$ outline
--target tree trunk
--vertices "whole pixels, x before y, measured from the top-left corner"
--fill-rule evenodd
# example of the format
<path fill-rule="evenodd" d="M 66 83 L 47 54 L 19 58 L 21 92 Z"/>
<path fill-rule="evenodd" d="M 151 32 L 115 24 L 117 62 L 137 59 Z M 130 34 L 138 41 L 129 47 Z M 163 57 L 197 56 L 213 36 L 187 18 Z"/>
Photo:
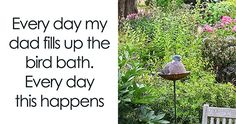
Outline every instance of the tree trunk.
<path fill-rule="evenodd" d="M 118 11 L 119 19 L 124 18 L 122 17 L 126 18 L 127 16 L 128 15 L 132 13 L 136 13 L 138 12 L 136 4 L 136 0 L 118 0 Z"/>

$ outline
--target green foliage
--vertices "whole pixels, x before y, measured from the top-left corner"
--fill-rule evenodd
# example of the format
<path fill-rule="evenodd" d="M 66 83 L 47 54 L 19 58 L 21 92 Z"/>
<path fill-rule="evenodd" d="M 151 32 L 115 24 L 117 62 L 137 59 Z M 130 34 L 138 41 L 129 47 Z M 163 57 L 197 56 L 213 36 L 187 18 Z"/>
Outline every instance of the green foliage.
<path fill-rule="evenodd" d="M 231 36 L 232 37 L 221 38 L 223 37 L 218 37 L 208 38 L 204 40 L 203 50 L 203 54 L 206 59 L 208 60 L 215 70 L 224 68 L 232 64 L 236 63 L 236 38 Z"/>
<path fill-rule="evenodd" d="M 172 5 L 174 5 L 178 7 L 185 2 L 182 0 L 145 0 L 145 4 L 149 6 L 158 7 L 162 7 L 164 9 L 169 8 L 174 6 Z"/>
<path fill-rule="evenodd" d="M 236 0 L 226 0 L 228 3 L 236 7 Z"/>
<path fill-rule="evenodd" d="M 156 98 L 154 94 L 153 89 L 152 87 L 145 86 L 145 85 L 139 82 L 135 81 L 135 77 L 140 75 L 141 73 L 142 75 L 142 68 L 140 68 L 139 63 L 134 61 L 134 60 L 135 59 L 130 56 L 132 54 L 132 50 L 127 46 L 126 48 L 123 48 L 123 51 L 120 51 L 119 60 L 119 91 L 119 123 L 121 124 L 142 123 L 154 124 L 158 123 L 162 124 L 169 123 L 168 121 L 162 120 L 164 116 L 164 114 L 157 114 L 148 106 L 153 103 L 154 103 Z"/>
<path fill-rule="evenodd" d="M 224 16 L 220 19 L 222 20 L 216 24 L 212 27 L 208 25 L 205 26 L 206 32 L 203 32 L 203 37 L 206 37 L 203 42 L 203 46 L 202 51 L 204 59 L 208 61 L 210 63 L 205 66 L 212 68 L 216 74 L 216 81 L 219 82 L 230 82 L 236 85 L 236 57 L 236 24 L 235 20 L 228 16 Z"/>
<path fill-rule="evenodd" d="M 191 74 L 192 76 L 190 79 L 183 82 L 177 82 L 177 87 L 176 85 L 177 93 L 177 119 L 179 123 L 184 124 L 190 124 L 201 123 L 202 109 L 203 104 L 207 103 L 213 106 L 222 107 L 231 107 L 235 108 L 236 106 L 236 88 L 231 84 L 220 84 L 214 83 L 214 76 L 206 72 L 204 73 L 206 74 L 203 73 L 200 78 L 193 73 Z M 173 84 L 174 83 L 161 80 L 155 83 L 156 85 L 156 91 L 157 97 L 156 108 L 163 110 L 170 119 L 173 119 L 174 115 L 174 111 L 173 106 L 174 108 L 173 99 Z"/>
<path fill-rule="evenodd" d="M 152 111 L 152 109 L 145 107 L 142 106 L 140 109 L 141 115 L 140 114 L 139 119 L 143 121 L 144 123 L 153 124 L 155 123 L 168 124 L 169 122 L 170 121 L 162 120 L 164 118 L 165 114 L 154 115 L 156 114 L 154 113 L 156 112 Z"/>
<path fill-rule="evenodd" d="M 216 81 L 219 82 L 230 82 L 235 85 L 236 85 L 236 42 L 236 36 L 235 32 L 232 31 L 232 27 L 234 26 L 233 22 L 232 24 L 224 25 L 224 27 L 219 29 L 215 29 L 214 31 L 210 33 L 206 32 L 206 37 L 203 42 L 202 49 L 203 56 L 205 60 L 209 62 L 206 66 L 207 67 L 213 69 L 216 74 Z"/>
<path fill-rule="evenodd" d="M 179 54 L 184 58 L 184 63 L 188 63 L 197 62 L 199 59 L 199 64 L 193 65 L 192 64 L 186 67 L 195 68 L 192 70 L 202 67 L 201 60 L 201 51 L 200 47 L 202 39 L 193 33 L 195 33 L 195 24 L 196 22 L 193 15 L 188 12 L 188 10 L 180 9 L 172 12 L 166 12 L 158 11 L 155 16 L 155 18 L 144 18 L 138 19 L 134 24 L 134 21 L 129 21 L 124 30 L 124 32 L 119 33 L 122 34 L 119 38 L 120 44 L 128 46 L 134 51 L 133 53 L 136 60 L 140 60 L 139 62 L 141 66 L 151 71 L 156 72 L 158 68 L 161 68 L 163 64 L 169 61 L 171 56 L 175 54 Z"/>
<path fill-rule="evenodd" d="M 206 8 L 198 8 L 200 12 L 200 14 L 197 14 L 198 21 L 202 24 L 214 24 L 219 21 L 220 21 L 221 17 L 223 16 L 227 16 L 236 17 L 236 4 L 231 2 L 220 2 L 218 3 L 204 3 L 207 5 Z"/>
<path fill-rule="evenodd" d="M 182 56 L 184 65 L 185 65 L 187 70 L 191 71 L 191 75 L 185 79 L 177 82 L 177 118 L 179 123 L 184 124 L 195 124 L 200 123 L 203 104 L 207 103 L 213 106 L 222 107 L 236 107 L 236 88 L 231 84 L 217 84 L 215 80 L 215 74 L 208 69 L 204 68 L 209 64 L 202 56 L 203 41 L 202 34 L 197 33 L 197 27 L 198 19 L 196 19 L 196 12 L 194 13 L 186 9 L 180 8 L 173 11 L 173 9 L 163 11 L 163 10 L 156 9 L 156 11 L 152 17 L 140 17 L 135 20 L 129 20 L 123 23 L 123 27 L 119 31 L 119 102 L 119 123 L 123 124 L 142 123 L 165 123 L 159 119 L 164 119 L 173 122 L 174 117 L 173 88 L 173 83 L 162 79 L 157 74 L 159 70 L 168 62 L 171 61 L 171 55 L 178 54 Z M 165 113 L 164 118 L 162 113 Z"/>

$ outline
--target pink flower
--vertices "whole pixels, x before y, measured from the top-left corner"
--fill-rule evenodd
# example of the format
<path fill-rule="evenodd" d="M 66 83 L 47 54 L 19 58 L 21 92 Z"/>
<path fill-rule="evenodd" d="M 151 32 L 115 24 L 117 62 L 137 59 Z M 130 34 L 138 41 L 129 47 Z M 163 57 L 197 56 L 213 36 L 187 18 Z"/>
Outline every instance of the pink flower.
<path fill-rule="evenodd" d="M 233 21 L 231 17 L 227 16 L 223 16 L 221 20 L 222 23 L 225 24 L 229 24 L 233 22 L 231 21 Z"/>
<path fill-rule="evenodd" d="M 135 13 L 133 13 L 128 15 L 127 16 L 128 21 L 129 20 L 135 19 L 139 16 Z"/>
<path fill-rule="evenodd" d="M 225 24 L 221 22 L 221 24 L 220 24 L 223 29 L 225 25 Z"/>
<path fill-rule="evenodd" d="M 236 22 L 236 17 L 234 20 L 235 24 Z"/>
<path fill-rule="evenodd" d="M 236 24 L 232 29 L 233 32 L 236 32 Z"/>
<path fill-rule="evenodd" d="M 205 25 L 204 28 L 205 31 L 209 32 L 213 32 L 213 27 L 209 26 L 210 25 Z"/>

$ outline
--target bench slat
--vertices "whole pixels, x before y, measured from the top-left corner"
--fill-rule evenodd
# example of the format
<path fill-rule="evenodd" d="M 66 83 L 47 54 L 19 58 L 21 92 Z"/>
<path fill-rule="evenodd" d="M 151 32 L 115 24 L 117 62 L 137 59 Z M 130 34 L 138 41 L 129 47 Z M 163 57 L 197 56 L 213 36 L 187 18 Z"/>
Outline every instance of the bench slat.
<path fill-rule="evenodd" d="M 236 109 L 228 108 L 221 108 L 213 107 L 209 107 L 207 112 L 208 114 L 208 116 L 218 117 L 229 118 L 236 118 Z"/>
<path fill-rule="evenodd" d="M 212 116 L 210 119 L 210 124 L 214 124 L 214 118 Z"/>
<path fill-rule="evenodd" d="M 216 124 L 220 124 L 220 118 L 216 118 Z"/>
<path fill-rule="evenodd" d="M 222 124 L 226 124 L 226 118 L 223 118 Z"/>
<path fill-rule="evenodd" d="M 232 119 L 229 119 L 228 122 L 228 124 L 232 124 Z"/>

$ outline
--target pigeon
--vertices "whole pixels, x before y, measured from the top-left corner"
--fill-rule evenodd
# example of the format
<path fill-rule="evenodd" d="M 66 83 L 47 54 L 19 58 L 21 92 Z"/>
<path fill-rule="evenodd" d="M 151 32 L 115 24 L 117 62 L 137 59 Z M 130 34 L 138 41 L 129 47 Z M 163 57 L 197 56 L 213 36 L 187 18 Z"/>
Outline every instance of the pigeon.
<path fill-rule="evenodd" d="M 162 71 L 163 74 L 177 74 L 186 73 L 186 70 L 182 62 L 181 61 L 181 56 L 179 55 L 174 55 L 172 58 L 173 60 L 165 65 L 164 69 Z"/>

